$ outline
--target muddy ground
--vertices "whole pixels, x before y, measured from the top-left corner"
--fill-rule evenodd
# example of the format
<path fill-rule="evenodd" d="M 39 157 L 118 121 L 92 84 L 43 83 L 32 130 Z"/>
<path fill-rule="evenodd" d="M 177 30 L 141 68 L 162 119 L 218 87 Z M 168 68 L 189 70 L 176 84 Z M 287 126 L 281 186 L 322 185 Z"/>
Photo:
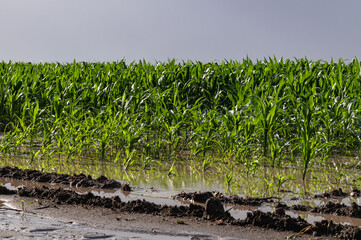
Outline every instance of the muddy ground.
<path fill-rule="evenodd" d="M 116 188 L 114 183 L 126 190 L 132 190 L 128 185 L 125 189 L 124 184 L 102 177 L 98 179 L 93 179 L 89 176 L 81 175 L 74 176 L 60 175 L 53 173 L 45 174 L 45 178 L 43 173 L 31 170 L 23 170 L 5 167 L 0 169 L 0 177 L 37 181 L 47 179 L 56 185 L 50 187 L 23 187 L 16 190 L 12 190 L 0 185 L 0 194 L 12 208 L 38 216 L 50 217 L 67 223 L 77 221 L 109 233 L 104 235 L 114 238 L 121 237 L 117 232 L 122 234 L 132 232 L 139 234 L 143 234 L 142 239 L 152 239 L 156 234 L 156 239 L 161 236 L 175 238 L 182 237 L 186 239 L 219 239 L 219 237 L 235 239 L 284 239 L 291 236 L 296 236 L 306 239 L 312 238 L 319 239 L 361 239 L 361 229 L 355 226 L 342 225 L 325 220 L 311 224 L 299 217 L 294 218 L 286 214 L 285 210 L 293 208 L 280 202 L 275 203 L 275 208 L 274 212 L 250 211 L 245 219 L 239 220 L 233 218 L 229 212 L 224 209 L 224 203 L 258 206 L 265 202 L 269 203 L 275 201 L 271 198 L 242 198 L 235 196 L 227 197 L 220 193 L 205 192 L 201 193 L 182 193 L 174 197 L 194 201 L 190 204 L 179 206 L 160 205 L 144 200 L 135 200 L 124 202 L 117 196 L 109 198 L 96 196 L 92 193 L 80 194 L 72 190 L 66 189 L 60 186 L 76 182 L 77 187 L 81 187 L 80 183 L 90 180 L 85 186 L 95 188 L 104 187 L 104 183 L 111 183 L 106 186 Z M 354 217 L 358 217 L 359 206 L 339 206 L 327 204 L 319 209 L 341 209 L 342 214 L 348 214 Z M 34 203 L 28 205 L 25 210 L 20 208 L 21 201 Z M 315 209 L 306 208 L 302 211 L 315 211 Z M 59 182 L 55 179 L 67 179 Z M 333 210 L 329 213 L 339 213 Z"/>

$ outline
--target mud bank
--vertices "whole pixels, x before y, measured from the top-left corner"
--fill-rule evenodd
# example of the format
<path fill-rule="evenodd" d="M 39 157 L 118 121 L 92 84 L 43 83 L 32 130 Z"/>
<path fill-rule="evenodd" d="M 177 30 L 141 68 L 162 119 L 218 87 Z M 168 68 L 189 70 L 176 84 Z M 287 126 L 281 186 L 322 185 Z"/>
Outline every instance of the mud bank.
<path fill-rule="evenodd" d="M 130 185 L 123 183 L 123 184 L 118 181 L 111 179 L 109 179 L 104 176 L 94 179 L 89 175 L 87 176 L 83 174 L 76 175 L 72 175 L 52 173 L 40 172 L 41 171 L 27 169 L 23 170 L 16 167 L 2 167 L 0 170 L 0 177 L 21 180 L 33 181 L 37 182 L 55 184 L 61 184 L 66 186 L 79 187 L 93 188 L 108 189 L 118 189 L 120 188 L 125 191 L 131 191 Z"/>

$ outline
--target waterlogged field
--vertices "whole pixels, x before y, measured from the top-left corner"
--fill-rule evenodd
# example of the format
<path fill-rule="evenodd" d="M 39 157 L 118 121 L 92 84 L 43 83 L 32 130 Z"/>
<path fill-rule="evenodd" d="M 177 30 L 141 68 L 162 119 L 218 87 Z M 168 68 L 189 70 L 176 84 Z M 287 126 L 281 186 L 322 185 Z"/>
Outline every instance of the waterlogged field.
<path fill-rule="evenodd" d="M 198 62 L 177 63 L 173 60 L 168 62 L 152 64 L 144 62 L 126 64 L 125 62 L 102 63 L 75 62 L 67 64 L 51 63 L 37 64 L 4 62 L 0 63 L 0 144 L 1 164 L 65 173 L 85 173 L 94 176 L 105 175 L 111 178 L 129 181 L 132 185 L 143 187 L 154 186 L 169 192 L 185 190 L 215 190 L 234 194 L 260 196 L 285 195 L 303 195 L 309 193 L 317 193 L 337 187 L 350 190 L 361 185 L 359 151 L 361 138 L 360 99 L 361 89 L 360 62 L 356 59 L 347 64 L 341 60 L 334 62 L 310 61 L 306 59 L 284 60 L 272 59 L 254 62 L 246 58 L 241 62 L 204 63 Z"/>

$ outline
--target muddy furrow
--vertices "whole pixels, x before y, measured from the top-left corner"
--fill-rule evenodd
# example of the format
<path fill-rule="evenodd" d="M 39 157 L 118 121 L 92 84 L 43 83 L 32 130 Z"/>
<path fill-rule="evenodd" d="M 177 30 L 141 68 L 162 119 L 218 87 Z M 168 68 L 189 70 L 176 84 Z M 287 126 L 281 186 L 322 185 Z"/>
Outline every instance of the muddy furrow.
<path fill-rule="evenodd" d="M 217 192 L 218 193 L 206 192 L 195 192 L 187 193 L 183 192 L 171 197 L 174 199 L 182 199 L 186 201 L 191 201 L 195 202 L 204 203 L 210 198 L 212 197 L 216 197 L 222 201 L 220 202 L 231 204 L 250 206 L 260 206 L 264 203 L 272 203 L 274 202 L 272 198 L 268 198 L 246 197 L 240 197 L 235 195 L 231 196 L 225 196 L 221 193 Z"/>

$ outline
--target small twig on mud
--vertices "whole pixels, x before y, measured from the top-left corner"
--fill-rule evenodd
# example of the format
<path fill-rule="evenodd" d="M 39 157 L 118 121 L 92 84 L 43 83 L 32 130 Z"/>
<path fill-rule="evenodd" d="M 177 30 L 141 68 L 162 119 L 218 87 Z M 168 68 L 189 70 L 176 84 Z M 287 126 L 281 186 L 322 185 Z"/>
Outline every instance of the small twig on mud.
<path fill-rule="evenodd" d="M 48 205 L 46 206 L 34 208 L 35 210 L 39 210 L 44 209 L 51 207 L 51 205 Z"/>
<path fill-rule="evenodd" d="M 306 227 L 300 231 L 300 232 L 287 237 L 287 240 L 290 239 L 294 239 L 301 236 L 302 235 L 308 231 L 311 227 L 312 226 L 307 226 L 309 227 Z"/>
<path fill-rule="evenodd" d="M 233 209 L 233 206 L 232 206 L 227 210 L 224 212 L 228 212 Z"/>
<path fill-rule="evenodd" d="M 0 210 L 9 210 L 18 212 L 22 212 L 22 210 L 15 209 L 11 208 L 4 207 L 0 207 Z"/>

